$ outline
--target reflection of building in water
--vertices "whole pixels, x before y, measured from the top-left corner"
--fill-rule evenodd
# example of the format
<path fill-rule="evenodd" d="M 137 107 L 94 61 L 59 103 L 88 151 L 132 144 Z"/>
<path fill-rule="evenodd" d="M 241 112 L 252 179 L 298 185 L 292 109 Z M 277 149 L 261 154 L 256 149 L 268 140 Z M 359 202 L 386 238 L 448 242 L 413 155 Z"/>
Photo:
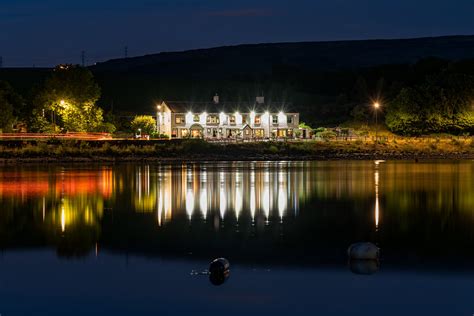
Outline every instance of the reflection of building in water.
<path fill-rule="evenodd" d="M 150 172 L 148 166 L 138 166 L 135 172 L 134 207 L 137 212 L 157 212 L 159 226 L 170 220 L 172 216 L 184 215 L 190 220 L 195 218 L 205 220 L 212 214 L 217 214 L 222 221 L 229 215 L 238 220 L 244 215 L 254 219 L 258 216 L 262 216 L 268 222 L 273 216 L 282 221 L 289 207 L 294 215 L 298 210 L 301 196 L 301 192 L 309 192 L 307 186 L 312 183 L 299 180 L 304 174 L 303 170 L 289 170 L 286 164 L 253 163 L 249 165 L 236 164 L 219 166 L 193 165 L 186 165 L 178 168 L 166 166 L 159 167 L 157 171 Z"/>

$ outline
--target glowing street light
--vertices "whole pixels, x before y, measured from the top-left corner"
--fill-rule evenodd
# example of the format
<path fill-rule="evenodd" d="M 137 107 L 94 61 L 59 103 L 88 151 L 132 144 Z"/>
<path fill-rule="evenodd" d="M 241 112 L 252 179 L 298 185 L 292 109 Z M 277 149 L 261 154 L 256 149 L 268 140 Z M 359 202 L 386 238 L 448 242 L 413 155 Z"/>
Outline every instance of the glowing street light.
<path fill-rule="evenodd" d="M 377 143 L 378 126 L 378 111 L 380 107 L 380 103 L 378 102 L 374 102 L 373 107 L 374 107 L 375 115 L 375 125 L 376 123 L 375 130 L 375 142 Z"/>

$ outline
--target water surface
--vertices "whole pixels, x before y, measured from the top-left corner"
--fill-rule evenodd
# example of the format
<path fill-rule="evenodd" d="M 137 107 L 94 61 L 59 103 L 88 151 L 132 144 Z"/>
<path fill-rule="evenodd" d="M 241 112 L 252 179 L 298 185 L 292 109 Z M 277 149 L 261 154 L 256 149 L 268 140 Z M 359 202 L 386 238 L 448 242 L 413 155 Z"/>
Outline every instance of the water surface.
<path fill-rule="evenodd" d="M 345 314 L 376 315 L 422 314 L 441 315 L 470 315 L 474 313 L 474 161 L 395 162 L 373 161 L 335 161 L 331 162 L 243 162 L 160 165 L 55 165 L 5 166 L 0 168 L 0 314 L 7 315 L 149 314 L 208 314 L 214 312 L 229 314 L 298 314 L 341 315 Z M 345 251 L 352 242 L 371 241 L 381 248 L 380 266 L 369 275 L 353 274 Z M 217 287 L 209 283 L 207 276 L 192 276 L 190 271 L 206 269 L 210 259 L 223 256 L 231 261 L 231 275 L 227 282 Z"/>

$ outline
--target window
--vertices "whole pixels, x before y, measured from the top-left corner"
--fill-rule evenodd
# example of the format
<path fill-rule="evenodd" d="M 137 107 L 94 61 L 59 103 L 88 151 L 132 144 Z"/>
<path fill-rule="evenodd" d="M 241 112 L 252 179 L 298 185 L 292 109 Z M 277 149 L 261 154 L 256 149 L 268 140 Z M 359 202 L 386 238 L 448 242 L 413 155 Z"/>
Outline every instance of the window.
<path fill-rule="evenodd" d="M 278 115 L 272 115 L 272 123 L 274 124 L 278 124 Z"/>
<path fill-rule="evenodd" d="M 236 122 L 235 117 L 236 116 L 232 115 L 228 118 L 230 118 L 230 124 L 236 125 L 235 124 Z"/>
<path fill-rule="evenodd" d="M 210 115 L 208 116 L 207 117 L 207 123 L 210 124 L 219 124 L 219 117 L 215 115 Z"/>
<path fill-rule="evenodd" d="M 247 128 L 245 131 L 245 135 L 249 135 L 249 130 Z"/>
<path fill-rule="evenodd" d="M 294 119 L 293 115 L 287 115 L 287 124 L 293 124 L 293 117 Z"/>
<path fill-rule="evenodd" d="M 261 117 L 262 116 L 259 115 L 255 116 L 255 123 L 253 123 L 257 125 L 261 124 Z"/>
<path fill-rule="evenodd" d="M 199 122 L 200 120 L 199 115 L 195 114 L 193 117 L 193 121 L 195 122 Z"/>
<path fill-rule="evenodd" d="M 208 135 L 209 134 L 211 133 L 211 129 L 209 127 L 207 130 Z"/>
<path fill-rule="evenodd" d="M 185 117 L 181 115 L 177 115 L 175 118 L 175 123 L 178 124 L 184 124 L 185 122 Z"/>

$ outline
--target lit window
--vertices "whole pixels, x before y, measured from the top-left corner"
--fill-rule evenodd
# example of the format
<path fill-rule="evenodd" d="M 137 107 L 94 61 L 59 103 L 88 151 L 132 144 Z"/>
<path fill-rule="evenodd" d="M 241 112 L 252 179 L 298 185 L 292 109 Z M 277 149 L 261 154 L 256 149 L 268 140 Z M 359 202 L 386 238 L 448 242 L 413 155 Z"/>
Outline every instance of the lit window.
<path fill-rule="evenodd" d="M 185 123 L 185 119 L 184 116 L 176 116 L 175 119 L 175 123 L 177 124 L 181 124 Z"/>
<path fill-rule="evenodd" d="M 195 122 L 199 122 L 200 120 L 200 119 L 199 115 L 194 115 L 193 118 L 194 123 Z"/>
<path fill-rule="evenodd" d="M 235 124 L 235 117 L 236 116 L 232 115 L 230 117 L 230 124 Z"/>
<path fill-rule="evenodd" d="M 261 117 L 262 116 L 259 115 L 255 116 L 255 124 L 261 124 Z"/>
<path fill-rule="evenodd" d="M 219 124 L 219 117 L 215 115 L 209 115 L 207 118 L 207 123 L 210 124 Z"/>

